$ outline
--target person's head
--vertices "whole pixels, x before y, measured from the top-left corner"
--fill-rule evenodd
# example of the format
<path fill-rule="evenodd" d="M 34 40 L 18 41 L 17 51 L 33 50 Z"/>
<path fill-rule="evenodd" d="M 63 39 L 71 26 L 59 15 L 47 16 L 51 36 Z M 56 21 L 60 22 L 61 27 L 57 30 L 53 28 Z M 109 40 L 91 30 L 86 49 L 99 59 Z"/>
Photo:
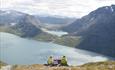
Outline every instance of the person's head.
<path fill-rule="evenodd" d="M 66 58 L 66 56 L 63 56 L 63 58 Z"/>
<path fill-rule="evenodd" d="M 48 57 L 51 58 L 52 58 L 52 56 Z"/>

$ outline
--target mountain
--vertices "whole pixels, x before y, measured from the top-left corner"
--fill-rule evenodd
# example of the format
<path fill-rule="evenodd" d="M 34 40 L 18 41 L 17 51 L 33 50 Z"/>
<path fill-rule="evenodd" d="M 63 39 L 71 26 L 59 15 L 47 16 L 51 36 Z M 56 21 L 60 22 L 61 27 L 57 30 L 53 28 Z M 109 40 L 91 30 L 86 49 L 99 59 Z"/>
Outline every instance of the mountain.
<path fill-rule="evenodd" d="M 96 21 L 99 21 L 99 19 L 102 20 L 100 18 L 104 17 L 102 18 L 106 20 L 105 17 L 106 16 L 111 15 L 109 14 L 113 14 L 114 10 L 114 7 L 115 5 L 111 5 L 113 6 L 107 6 L 96 9 L 98 10 L 93 11 L 87 15 L 82 17 L 83 18 L 78 19 L 74 22 L 69 25 L 66 26 L 62 28 L 63 30 L 68 32 L 71 33 L 77 33 L 77 34 L 83 31 L 84 30 L 85 30 L 94 24 L 98 22 Z M 111 17 L 112 16 L 110 16 L 110 17 Z M 108 18 L 108 20 L 109 20 L 109 19 Z M 101 21 L 100 20 L 100 22 L 101 22 Z"/>
<path fill-rule="evenodd" d="M 62 24 L 66 24 L 67 20 L 65 22 L 64 20 L 64 18 L 60 18 L 53 17 L 49 16 L 51 17 L 40 17 L 45 21 L 43 22 L 44 21 L 40 22 L 42 21 L 38 19 L 40 18 L 35 17 L 38 15 L 31 15 L 24 13 L 23 13 L 16 11 L 12 10 L 8 10 L 4 11 L 0 10 L 0 32 L 5 32 L 17 35 L 21 37 L 22 37 L 26 38 L 25 37 L 40 41 L 51 42 L 63 45 L 65 45 L 66 42 L 72 43 L 71 42 L 75 41 L 75 42 L 79 40 L 77 39 L 78 40 L 73 40 L 77 38 L 76 37 L 72 38 L 64 37 L 59 37 L 56 35 L 53 35 L 57 32 L 54 32 L 54 34 L 52 34 L 51 35 L 52 31 L 49 33 L 48 34 L 48 29 L 56 29 L 56 31 L 58 26 L 59 26 L 59 28 Z M 59 23 L 59 25 L 58 24 L 58 21 L 56 25 L 56 23 L 53 23 L 53 22 L 57 20 L 57 22 L 59 18 L 59 20 L 61 22 L 64 21 L 64 23 L 61 24 L 61 23 Z M 48 20 L 50 18 L 49 22 L 44 20 Z M 73 45 L 75 44 L 69 44 L 69 46 Z M 52 24 L 51 22 L 50 24 L 50 20 L 51 20 Z M 70 39 L 69 40 L 69 41 L 66 40 Z M 47 28 L 48 27 L 50 28 Z M 74 41 L 71 41 L 72 40 Z M 57 35 L 58 33 L 59 34 L 58 32 Z"/>
<path fill-rule="evenodd" d="M 80 19 L 78 19 L 73 23 L 64 28 L 64 30 L 69 32 L 73 35 L 78 36 L 82 36 L 82 40 L 79 45 L 76 46 L 76 48 L 84 49 L 87 50 L 95 52 L 109 56 L 114 57 L 115 57 L 115 5 L 110 5 L 112 6 L 107 6 L 99 8 L 85 16 Z"/>
<path fill-rule="evenodd" d="M 46 24 L 44 23 L 52 24 L 67 24 L 68 22 L 74 20 L 72 19 L 76 19 L 74 18 L 63 17 L 53 16 L 41 16 L 35 15 L 35 17 L 39 19 L 41 22 L 42 23 Z"/>
<path fill-rule="evenodd" d="M 90 14 L 95 17 L 93 24 L 94 25 L 92 25 L 88 28 L 87 29 L 80 32 L 78 33 L 82 35 L 84 40 L 77 46 L 75 47 L 82 49 L 93 51 L 99 53 L 113 57 L 115 57 L 115 5 L 111 5 L 113 6 L 104 7 L 100 8 L 95 11 L 91 12 Z"/>
<path fill-rule="evenodd" d="M 49 29 L 53 29 L 54 30 L 59 29 L 64 26 L 69 24 L 75 20 L 77 19 L 75 18 L 71 18 L 58 16 L 48 16 L 36 15 L 32 15 L 36 17 L 36 19 L 40 20 L 41 24 L 42 22 L 41 27 Z"/>
<path fill-rule="evenodd" d="M 31 15 L 27 14 L 12 10 L 2 11 L 1 9 L 0 14 L 0 30 L 3 31 L 1 30 L 5 31 L 5 30 L 12 33 L 18 34 L 24 37 L 29 37 L 34 36 L 42 32 L 42 31 L 39 26 L 40 23 L 37 18 L 36 20 L 35 17 Z"/>

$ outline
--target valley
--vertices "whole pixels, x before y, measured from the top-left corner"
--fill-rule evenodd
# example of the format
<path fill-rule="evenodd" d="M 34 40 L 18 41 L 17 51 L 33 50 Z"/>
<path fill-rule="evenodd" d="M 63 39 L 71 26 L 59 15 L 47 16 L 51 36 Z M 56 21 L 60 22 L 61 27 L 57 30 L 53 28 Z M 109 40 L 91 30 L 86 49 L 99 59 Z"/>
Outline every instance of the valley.
<path fill-rule="evenodd" d="M 47 63 L 47 58 L 51 55 L 55 57 L 56 58 L 58 58 L 64 55 L 66 56 L 68 60 L 68 64 L 71 65 L 78 65 L 90 62 L 103 61 L 109 60 L 113 60 L 115 58 L 113 58 L 99 54 L 84 50 L 72 48 L 70 47 L 60 45 L 49 42 L 42 42 L 34 40 L 29 39 L 25 39 L 18 36 L 12 34 L 6 33 L 1 32 L 0 34 L 1 44 L 0 42 L 1 47 L 0 45 L 1 51 L 0 50 L 1 54 L 1 58 L 0 56 L 1 61 L 5 62 L 9 64 L 38 64 L 36 63 L 42 64 Z M 75 55 L 77 56 L 74 56 Z"/>
<path fill-rule="evenodd" d="M 70 18 L 64 18 L 48 17 L 41 17 L 33 15 L 31 15 L 24 13 L 12 10 L 8 10 L 6 11 L 0 11 L 1 15 L 0 16 L 1 17 L 0 20 L 1 21 L 0 24 L 0 32 L 6 32 L 14 34 L 21 37 L 26 38 L 32 39 L 45 42 L 51 42 L 56 43 L 62 45 L 70 46 L 71 47 L 75 47 L 76 43 L 76 42 L 80 39 L 74 36 L 74 38 L 72 37 L 69 38 L 69 36 L 65 36 L 61 37 L 62 35 L 66 35 L 67 33 L 68 32 L 60 31 L 59 28 L 66 25 L 76 19 Z M 57 29 L 57 24 L 60 27 L 58 28 Z M 8 12 L 10 13 L 7 13 Z M 55 22 L 57 23 L 54 23 Z M 13 24 L 14 23 L 16 24 Z M 68 43 L 70 44 L 67 44 Z"/>
<path fill-rule="evenodd" d="M 0 31 L 2 32 L 6 32 L 14 34 L 24 38 L 27 38 L 36 40 L 44 42 L 51 42 L 62 45 L 79 48 L 79 49 L 83 49 L 91 51 L 109 56 L 114 57 L 115 49 L 114 47 L 115 43 L 114 44 L 115 40 L 115 32 L 114 27 L 115 27 L 114 23 L 115 13 L 115 5 L 110 5 L 112 6 L 107 6 L 99 8 L 89 13 L 88 15 L 84 16 L 80 19 L 68 18 L 50 17 L 40 17 L 33 15 L 31 15 L 15 11 L 11 10 L 8 14 L 7 11 L 1 11 L 0 20 Z M 51 26 L 51 30 L 49 27 L 47 29 L 47 25 L 51 25 L 53 24 L 53 25 L 55 24 L 61 26 L 61 27 L 58 28 L 54 26 L 54 27 Z M 56 23 L 52 23 L 55 21 L 57 21 Z M 110 47 L 108 49 L 108 46 L 112 46 Z M 50 24 L 50 20 L 52 20 L 51 22 Z M 63 24 L 65 26 L 62 26 Z M 12 24 L 15 23 L 17 24 Z M 112 11 L 111 9 L 112 7 Z M 62 21 L 62 25 L 61 23 Z M 7 17 L 8 16 L 10 17 Z M 66 23 L 67 22 L 69 23 Z M 105 51 L 107 52 L 104 52 Z"/>
<path fill-rule="evenodd" d="M 3 68 L 12 68 L 12 70 L 29 70 L 38 69 L 42 70 L 46 69 L 51 70 L 114 70 L 115 68 L 115 5 L 113 4 L 108 6 L 103 6 L 91 11 L 86 15 L 82 16 L 81 18 L 73 17 L 62 16 L 56 15 L 44 15 L 43 17 L 43 14 L 39 15 L 24 13 L 25 12 L 20 12 L 16 10 L 1 10 L 0 8 L 0 67 L 2 70 L 6 70 Z M 67 68 L 66 66 L 54 67 L 45 66 L 42 64 L 46 64 L 49 56 L 53 56 L 55 58 L 59 58 L 66 55 L 69 66 Z M 39 12 L 41 11 L 36 11 Z"/>

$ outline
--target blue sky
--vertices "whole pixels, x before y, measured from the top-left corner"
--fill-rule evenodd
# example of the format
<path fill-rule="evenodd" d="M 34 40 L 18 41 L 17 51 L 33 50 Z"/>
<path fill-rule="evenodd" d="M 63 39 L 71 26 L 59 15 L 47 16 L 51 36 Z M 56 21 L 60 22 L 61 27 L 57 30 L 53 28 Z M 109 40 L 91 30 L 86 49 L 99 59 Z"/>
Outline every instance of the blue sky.
<path fill-rule="evenodd" d="M 115 0 L 0 0 L 0 6 L 1 4 L 0 9 L 9 9 L 16 10 L 31 14 L 35 14 L 50 15 L 56 15 L 63 16 L 74 17 L 78 17 L 78 18 L 88 14 L 90 12 L 98 8 L 99 7 L 106 6 L 110 6 L 111 4 L 115 4 Z"/>

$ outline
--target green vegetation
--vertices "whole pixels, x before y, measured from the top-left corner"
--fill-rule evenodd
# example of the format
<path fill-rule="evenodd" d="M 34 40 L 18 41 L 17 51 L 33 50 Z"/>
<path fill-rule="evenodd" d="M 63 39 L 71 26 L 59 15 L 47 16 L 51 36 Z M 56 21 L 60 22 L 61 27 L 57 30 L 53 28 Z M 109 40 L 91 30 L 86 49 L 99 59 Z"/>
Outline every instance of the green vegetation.
<path fill-rule="evenodd" d="M 56 39 L 55 39 L 54 43 L 66 46 L 73 47 L 74 47 L 80 43 L 80 41 L 81 37 L 77 36 L 64 36 L 60 37 Z"/>
<path fill-rule="evenodd" d="M 57 44 L 71 47 L 74 47 L 80 43 L 81 37 L 79 36 L 65 36 L 59 37 L 55 35 L 53 35 L 46 33 L 42 33 L 32 38 L 35 40 L 48 42 L 52 42 Z"/>
<path fill-rule="evenodd" d="M 43 41 L 50 42 L 54 41 L 57 37 L 57 36 L 46 33 L 42 33 L 38 35 L 37 35 L 34 37 L 33 38 L 34 40 Z"/>
<path fill-rule="evenodd" d="M 4 26 L 0 26 L 0 32 L 4 32 L 14 34 L 20 36 L 22 36 L 22 33 L 18 31 L 17 30 L 10 27 Z"/>

